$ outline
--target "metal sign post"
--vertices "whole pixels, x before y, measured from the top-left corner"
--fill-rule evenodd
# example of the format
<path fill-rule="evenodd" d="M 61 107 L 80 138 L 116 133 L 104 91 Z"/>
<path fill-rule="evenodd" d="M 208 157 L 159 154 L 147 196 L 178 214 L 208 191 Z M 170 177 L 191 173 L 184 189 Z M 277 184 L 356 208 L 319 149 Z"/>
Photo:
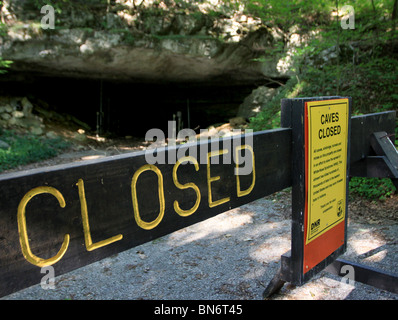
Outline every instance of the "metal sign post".
<path fill-rule="evenodd" d="M 333 97 L 315 98 L 287 99 L 282 100 L 282 116 L 281 121 L 282 127 L 288 127 L 292 129 L 292 236 L 291 251 L 281 257 L 281 268 L 264 292 L 264 297 L 267 297 L 281 288 L 286 281 L 300 286 L 331 263 L 346 250 L 347 206 L 350 139 L 351 98 Z"/>

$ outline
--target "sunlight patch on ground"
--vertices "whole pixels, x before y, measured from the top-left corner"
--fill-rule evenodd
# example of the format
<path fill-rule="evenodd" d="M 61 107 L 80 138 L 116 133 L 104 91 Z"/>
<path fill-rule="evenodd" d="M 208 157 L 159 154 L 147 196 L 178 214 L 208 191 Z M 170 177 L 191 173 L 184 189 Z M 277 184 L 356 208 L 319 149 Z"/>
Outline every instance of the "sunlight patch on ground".
<path fill-rule="evenodd" d="M 231 210 L 231 211 L 217 216 L 202 222 L 191 226 L 173 233 L 169 239 L 170 245 L 175 245 L 176 243 L 180 246 L 190 242 L 209 237 L 213 238 L 224 234 L 225 237 L 230 237 L 232 232 L 236 229 L 246 224 L 253 222 L 253 217 L 249 214 L 242 214 L 238 213 L 238 210 Z"/>
<path fill-rule="evenodd" d="M 384 260 L 387 256 L 388 250 L 386 249 L 383 250 L 378 252 L 370 256 L 363 260 L 365 261 L 376 262 L 380 262 Z"/>
<path fill-rule="evenodd" d="M 297 287 L 289 285 L 285 285 L 282 289 L 280 293 L 276 298 L 276 300 L 325 300 L 328 296 L 333 295 L 336 299 L 343 300 L 347 299 L 352 292 L 355 288 L 355 286 L 343 283 L 327 277 L 323 277 L 311 281 L 301 287 Z"/>
<path fill-rule="evenodd" d="M 353 252 L 356 257 L 362 255 L 370 261 L 377 262 L 383 260 L 387 254 L 387 250 L 376 250 L 379 248 L 387 244 L 387 242 L 370 228 L 364 228 L 358 227 L 353 230 L 349 228 L 348 230 L 351 235 L 349 236 L 348 243 L 347 253 Z"/>

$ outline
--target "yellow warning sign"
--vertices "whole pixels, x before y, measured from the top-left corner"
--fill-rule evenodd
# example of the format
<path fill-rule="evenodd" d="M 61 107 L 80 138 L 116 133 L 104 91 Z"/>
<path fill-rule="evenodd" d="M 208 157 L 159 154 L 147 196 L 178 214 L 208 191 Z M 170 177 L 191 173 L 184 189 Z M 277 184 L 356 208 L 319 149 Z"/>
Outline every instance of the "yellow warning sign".
<path fill-rule="evenodd" d="M 307 116 L 306 123 L 306 152 L 307 178 L 306 182 L 307 186 L 307 212 L 306 245 L 332 228 L 345 219 L 346 201 L 346 180 L 349 104 L 348 99 L 337 99 L 335 100 L 314 101 L 306 103 L 306 112 Z"/>

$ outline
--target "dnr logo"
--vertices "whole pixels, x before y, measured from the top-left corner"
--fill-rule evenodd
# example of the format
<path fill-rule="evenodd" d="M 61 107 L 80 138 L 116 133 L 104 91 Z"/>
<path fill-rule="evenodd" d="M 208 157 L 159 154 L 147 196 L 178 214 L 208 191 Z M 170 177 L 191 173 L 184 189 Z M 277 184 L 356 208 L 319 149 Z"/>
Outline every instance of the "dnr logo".
<path fill-rule="evenodd" d="M 343 212 L 343 200 L 340 200 L 337 205 L 337 216 L 340 217 L 342 216 Z"/>
<path fill-rule="evenodd" d="M 320 226 L 320 219 L 316 220 L 315 222 L 311 223 L 311 230 L 312 232 Z"/>

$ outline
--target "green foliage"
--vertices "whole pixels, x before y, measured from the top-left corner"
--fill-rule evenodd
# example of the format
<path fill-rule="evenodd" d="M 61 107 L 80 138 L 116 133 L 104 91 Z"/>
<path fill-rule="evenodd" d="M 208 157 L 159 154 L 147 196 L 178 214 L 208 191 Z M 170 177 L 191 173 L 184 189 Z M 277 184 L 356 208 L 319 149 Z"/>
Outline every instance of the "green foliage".
<path fill-rule="evenodd" d="M 6 68 L 9 68 L 12 63 L 12 61 L 8 60 L 3 60 L 0 56 L 0 74 L 3 74 L 7 72 Z"/>
<path fill-rule="evenodd" d="M 277 27 L 287 33 L 292 30 L 296 33 L 307 34 L 311 30 L 313 36 L 308 39 L 307 43 L 296 49 L 292 57 L 293 64 L 291 69 L 295 74 L 269 103 L 251 120 L 250 127 L 256 131 L 279 127 L 280 111 L 280 100 L 284 98 L 338 95 L 353 97 L 353 115 L 398 109 L 398 58 L 395 53 L 398 41 L 397 32 L 395 32 L 396 20 L 392 19 L 392 12 L 395 0 L 319 1 L 308 1 L 292 0 L 283 1 L 273 0 L 248 0 L 248 11 L 260 17 L 268 27 Z M 396 190 L 390 179 L 362 178 L 355 177 L 350 180 L 350 192 L 369 199 L 384 199 L 392 195 Z M 337 11 L 336 7 L 340 8 L 344 5 L 352 5 L 355 10 L 355 29 L 342 30 L 340 23 L 340 18 L 331 14 Z M 256 60 L 267 64 L 267 57 L 261 57 Z M 398 119 L 397 117 L 396 135 L 398 138 Z"/>
<path fill-rule="evenodd" d="M 6 150 L 0 148 L 0 172 L 22 165 L 47 159 L 56 156 L 60 151 L 69 147 L 69 143 L 59 138 L 55 139 L 48 139 L 31 135 L 20 135 L 8 130 L 4 130 L 3 132 L 0 132 L 0 140 L 5 142 L 11 147 Z"/>
<path fill-rule="evenodd" d="M 12 61 L 8 60 L 3 60 L 1 56 L 0 57 L 0 74 L 3 74 L 7 72 L 6 68 L 9 68 L 12 63 Z M 4 23 L 0 22 L 0 37 L 2 37 L 6 36 L 7 32 L 7 27 Z M 1 0 L 0 2 L 0 6 L 2 4 Z"/>
<path fill-rule="evenodd" d="M 297 79 L 293 77 L 287 81 L 287 82 L 272 99 L 256 116 L 251 118 L 250 121 L 249 127 L 255 131 L 266 130 L 276 128 L 280 126 L 280 103 L 281 99 L 290 97 L 290 93 L 295 91 L 293 90 L 297 85 Z"/>
<path fill-rule="evenodd" d="M 340 9 L 343 4 L 338 1 L 306 1 L 305 4 L 298 0 L 279 1 L 275 0 L 265 1 L 248 1 L 249 11 L 259 14 L 269 26 L 284 24 L 285 31 L 294 25 L 297 33 L 309 33 L 309 23 L 299 24 L 305 19 L 313 22 L 311 28 L 313 35 L 306 43 L 296 49 L 292 58 L 293 63 L 291 69 L 296 74 L 270 103 L 262 107 L 262 111 L 255 117 L 251 119 L 251 127 L 255 130 L 269 129 L 278 125 L 279 119 L 280 99 L 285 98 L 334 95 L 349 96 L 353 97 L 353 114 L 369 113 L 397 109 L 398 101 L 398 60 L 394 50 L 398 39 L 397 34 L 392 31 L 392 25 L 391 16 L 394 0 L 364 1 L 366 0 L 345 1 L 343 5 L 352 5 L 355 9 L 355 30 L 342 30 L 340 23 L 340 18 L 333 20 L 331 13 L 336 11 L 336 3 Z M 267 58 L 260 58 L 256 60 L 267 64 Z"/>
<path fill-rule="evenodd" d="M 329 20 L 330 7 L 333 3 L 332 1 L 312 0 L 290 0 L 286 1 L 274 0 L 248 0 L 246 6 L 248 13 L 260 18 L 268 25 L 278 27 L 287 33 L 290 28 L 296 25 L 300 26 L 302 30 L 311 28 Z"/>
<path fill-rule="evenodd" d="M 49 5 L 53 7 L 56 13 L 62 13 L 62 9 L 66 7 L 65 6 L 69 4 L 70 1 L 68 0 L 57 0 L 59 1 L 53 0 L 34 0 L 34 3 L 37 8 L 40 9 L 44 6 L 47 5 Z"/>
<path fill-rule="evenodd" d="M 6 35 L 7 33 L 7 27 L 4 23 L 0 22 L 0 37 L 2 37 Z"/>
<path fill-rule="evenodd" d="M 353 107 L 353 114 L 359 114 L 386 111 L 394 109 L 398 102 L 396 93 L 398 90 L 398 60 L 387 57 L 377 57 L 355 65 L 349 63 L 345 63 L 324 65 L 322 69 L 307 66 L 305 71 L 299 75 L 301 82 L 301 87 L 296 96 L 327 96 L 332 95 L 351 96 L 354 102 Z"/>
<path fill-rule="evenodd" d="M 0 74 L 3 74 L 7 72 L 8 71 L 4 69 L 6 68 L 9 68 L 12 62 L 13 61 L 7 60 L 3 60 L 1 56 L 0 57 Z M 7 26 L 3 23 L 0 22 L 0 37 L 2 37 L 6 36 L 7 32 Z M 0 4 L 1 6 L 1 2 L 0 0 Z"/>
<path fill-rule="evenodd" d="M 390 179 L 384 178 L 372 178 L 356 177 L 352 177 L 349 183 L 349 187 L 350 193 L 372 200 L 384 200 L 389 197 L 397 191 Z"/>
<path fill-rule="evenodd" d="M 127 44 L 133 45 L 135 41 L 135 39 L 134 37 L 129 30 L 123 29 L 109 29 L 109 31 L 110 33 L 119 34 L 122 36 L 122 41 Z"/>

